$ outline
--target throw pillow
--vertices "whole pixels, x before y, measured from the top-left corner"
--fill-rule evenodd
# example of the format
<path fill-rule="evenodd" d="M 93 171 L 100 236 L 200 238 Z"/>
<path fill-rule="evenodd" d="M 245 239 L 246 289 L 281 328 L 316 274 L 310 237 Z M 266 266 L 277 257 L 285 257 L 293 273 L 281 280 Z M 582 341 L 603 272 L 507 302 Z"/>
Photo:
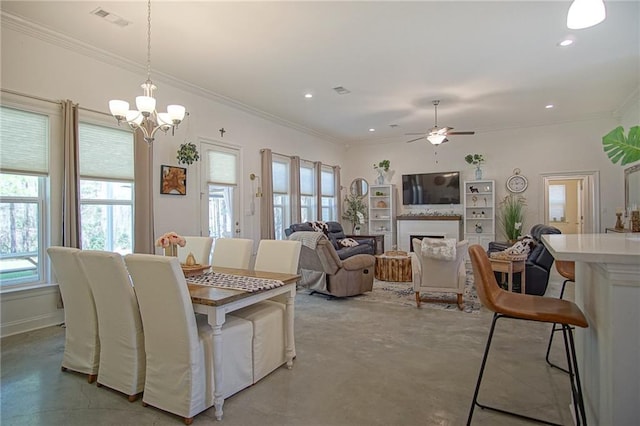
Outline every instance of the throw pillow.
<path fill-rule="evenodd" d="M 357 241 L 351 238 L 345 238 L 341 240 L 340 239 L 339 243 L 341 246 L 346 247 L 351 247 L 358 246 L 359 244 Z"/>
<path fill-rule="evenodd" d="M 503 251 L 507 254 L 513 255 L 524 254 L 529 254 L 532 248 L 536 246 L 536 242 L 530 235 L 526 235 L 510 247 Z"/>

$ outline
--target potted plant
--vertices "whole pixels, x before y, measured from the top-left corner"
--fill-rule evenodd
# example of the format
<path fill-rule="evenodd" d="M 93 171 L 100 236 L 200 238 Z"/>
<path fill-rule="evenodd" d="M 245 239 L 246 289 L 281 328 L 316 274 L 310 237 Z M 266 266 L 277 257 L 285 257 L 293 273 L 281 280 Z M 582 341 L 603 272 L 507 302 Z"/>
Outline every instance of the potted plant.
<path fill-rule="evenodd" d="M 523 228 L 526 200 L 523 196 L 510 194 L 506 196 L 499 204 L 498 221 L 502 226 L 504 233 L 509 242 L 514 243 L 520 236 Z"/>
<path fill-rule="evenodd" d="M 190 142 L 186 142 L 183 144 L 181 144 L 177 152 L 177 159 L 179 164 L 185 164 L 190 165 L 194 162 L 199 160 L 200 157 L 195 144 Z"/>
<path fill-rule="evenodd" d="M 344 200 L 345 210 L 341 218 L 352 223 L 352 233 L 356 234 L 355 233 L 357 227 L 364 224 L 367 217 L 367 212 L 368 208 L 364 201 L 364 197 L 356 195 L 347 195 Z"/>
<path fill-rule="evenodd" d="M 377 184 L 384 184 L 385 180 L 390 181 L 393 172 L 390 173 L 390 160 L 382 160 L 377 164 L 373 163 L 373 167 L 378 173 Z"/>
<path fill-rule="evenodd" d="M 469 154 L 465 156 L 465 161 L 469 164 L 475 165 L 476 167 L 475 173 L 476 175 L 476 180 L 481 180 L 482 178 L 482 171 L 481 166 L 485 161 L 485 160 L 482 154 Z"/>

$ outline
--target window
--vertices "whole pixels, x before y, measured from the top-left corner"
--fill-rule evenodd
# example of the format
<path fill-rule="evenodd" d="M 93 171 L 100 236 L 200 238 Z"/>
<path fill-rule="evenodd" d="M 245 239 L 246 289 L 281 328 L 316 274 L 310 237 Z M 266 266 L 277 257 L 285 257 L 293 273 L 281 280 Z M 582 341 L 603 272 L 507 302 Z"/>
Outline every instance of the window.
<path fill-rule="evenodd" d="M 273 195 L 274 219 L 275 239 L 286 239 L 284 231 L 290 224 L 290 188 L 289 183 L 290 169 L 290 162 L 288 158 L 274 155 L 272 163 Z"/>
<path fill-rule="evenodd" d="M 133 154 L 133 136 L 131 132 L 103 126 L 86 123 L 79 123 L 79 134 L 80 204 L 81 247 L 84 249 L 114 251 L 122 254 L 133 253 L 133 185 L 134 177 Z M 109 155 L 104 154 L 108 148 Z"/>
<path fill-rule="evenodd" d="M 210 144 L 202 144 L 205 153 L 206 183 L 208 196 L 207 221 L 208 235 L 217 238 L 233 238 L 235 235 L 237 211 L 239 210 L 238 177 L 240 159 L 238 150 L 233 148 Z"/>
<path fill-rule="evenodd" d="M 566 185 L 549 185 L 549 216 L 548 220 L 551 222 L 559 222 L 565 220 L 566 198 Z"/>
<path fill-rule="evenodd" d="M 49 115 L 0 106 L 0 113 L 0 184 L 0 283 L 1 287 L 44 281 L 45 238 L 46 188 L 49 163 Z"/>
<path fill-rule="evenodd" d="M 300 198 L 301 222 L 313 221 L 316 220 L 316 201 L 315 168 L 314 163 L 307 161 L 301 161 L 300 170 Z"/>
<path fill-rule="evenodd" d="M 322 216 L 322 221 L 337 221 L 337 206 L 335 190 L 335 176 L 333 168 L 329 166 L 322 166 L 321 172 Z"/>

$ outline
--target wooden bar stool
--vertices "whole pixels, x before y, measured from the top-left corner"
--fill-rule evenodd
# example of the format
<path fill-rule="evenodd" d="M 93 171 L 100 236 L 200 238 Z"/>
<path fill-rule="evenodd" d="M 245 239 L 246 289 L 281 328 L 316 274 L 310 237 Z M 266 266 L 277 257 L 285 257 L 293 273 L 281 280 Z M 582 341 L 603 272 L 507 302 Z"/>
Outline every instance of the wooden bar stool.
<path fill-rule="evenodd" d="M 553 323 L 560 324 L 563 334 L 574 407 L 575 420 L 577 425 L 586 425 L 586 416 L 578 369 L 572 330 L 572 326 L 587 328 L 588 324 L 584 315 L 577 305 L 569 301 L 508 292 L 500 288 L 497 283 L 488 257 L 483 247 L 476 244 L 468 249 L 473 269 L 475 284 L 479 298 L 484 306 L 494 312 L 493 318 L 482 361 L 467 422 L 467 426 L 471 424 L 473 413 L 476 405 L 482 408 L 542 423 L 554 425 L 554 423 L 498 408 L 478 403 L 478 395 L 489 351 L 497 320 L 501 318 L 507 318 L 530 321 Z"/>
<path fill-rule="evenodd" d="M 575 262 L 571 261 L 565 261 L 555 260 L 556 269 L 561 276 L 565 278 L 562 286 L 560 295 L 558 299 L 563 299 L 563 295 L 565 290 L 566 283 L 570 281 L 575 283 Z M 545 358 L 548 364 L 553 367 L 557 368 L 566 373 L 570 373 L 568 370 L 553 363 L 549 360 L 550 351 L 555 331 L 556 332 L 562 330 L 561 327 L 554 323 L 552 327 Z"/>

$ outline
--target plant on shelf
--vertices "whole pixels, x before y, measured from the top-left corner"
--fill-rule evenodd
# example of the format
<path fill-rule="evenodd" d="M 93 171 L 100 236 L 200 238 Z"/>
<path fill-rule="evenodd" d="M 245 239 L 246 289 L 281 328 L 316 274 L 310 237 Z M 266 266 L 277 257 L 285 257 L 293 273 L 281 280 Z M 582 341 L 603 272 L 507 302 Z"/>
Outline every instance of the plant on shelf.
<path fill-rule="evenodd" d="M 367 216 L 367 204 L 364 203 L 364 197 L 356 195 L 347 195 L 344 200 L 345 210 L 342 216 L 342 219 L 350 221 L 352 224 L 352 233 L 355 233 L 356 227 L 365 223 L 365 220 Z"/>
<path fill-rule="evenodd" d="M 385 182 L 390 183 L 392 177 L 395 171 L 390 170 L 390 160 L 382 160 L 377 164 L 373 163 L 373 167 L 378 173 L 377 184 L 383 185 Z"/>
<path fill-rule="evenodd" d="M 610 160 L 615 164 L 620 160 L 622 166 L 640 160 L 640 126 L 635 126 L 630 128 L 627 136 L 625 136 L 623 126 L 619 126 L 602 138 L 603 148 Z"/>
<path fill-rule="evenodd" d="M 472 164 L 473 165 L 478 166 L 482 165 L 485 161 L 485 160 L 482 154 L 469 154 L 465 156 L 465 160 L 468 164 Z"/>
<path fill-rule="evenodd" d="M 181 144 L 177 152 L 177 156 L 178 164 L 185 164 L 190 165 L 194 162 L 199 160 L 200 157 L 195 144 L 190 142 L 186 142 L 183 144 Z"/>
<path fill-rule="evenodd" d="M 387 172 L 389 170 L 390 166 L 390 161 L 388 160 L 383 160 L 378 163 L 379 164 L 374 164 L 373 166 L 375 170 L 381 169 L 385 172 Z"/>
<path fill-rule="evenodd" d="M 519 195 L 509 194 L 500 202 L 498 216 L 498 221 L 501 225 L 504 233 L 509 242 L 515 242 L 521 234 L 523 227 L 526 202 L 525 197 Z"/>

